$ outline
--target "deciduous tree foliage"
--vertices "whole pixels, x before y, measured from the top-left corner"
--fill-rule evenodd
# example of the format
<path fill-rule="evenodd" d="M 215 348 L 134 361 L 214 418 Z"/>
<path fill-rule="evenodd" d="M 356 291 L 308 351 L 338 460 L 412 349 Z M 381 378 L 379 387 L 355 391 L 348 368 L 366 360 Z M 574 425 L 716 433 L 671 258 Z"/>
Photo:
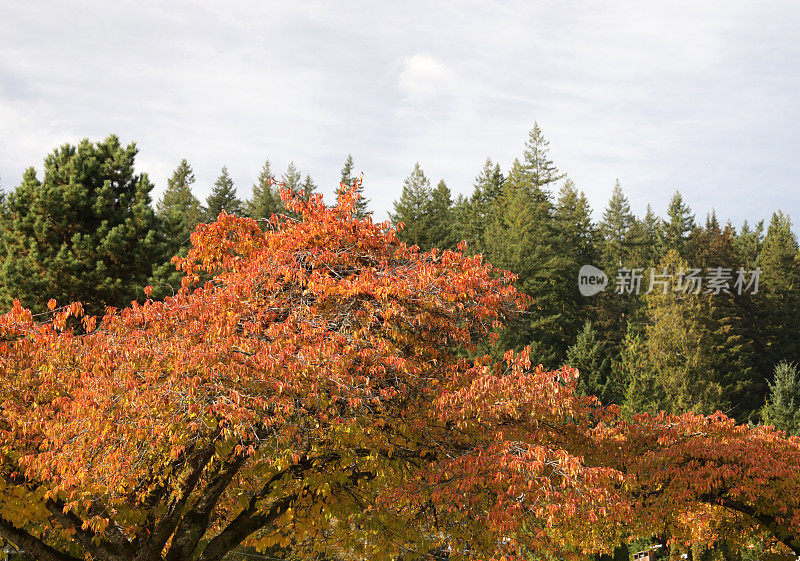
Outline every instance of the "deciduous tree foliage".
<path fill-rule="evenodd" d="M 573 549 L 580 536 L 585 548 L 599 547 L 605 537 L 590 524 L 609 510 L 610 483 L 621 475 L 601 466 L 588 468 L 564 447 L 569 434 L 576 434 L 594 400 L 574 396 L 574 370 L 547 372 L 533 366 L 527 352 L 508 353 L 502 362 L 462 358 L 505 317 L 528 305 L 510 284 L 513 277 L 459 251 L 421 252 L 398 241 L 393 229 L 354 218 L 354 189 L 333 208 L 326 208 L 317 194 L 307 202 L 283 191 L 284 201 L 302 220 L 274 217 L 266 234 L 255 220 L 221 213 L 217 222 L 198 226 L 189 255 L 176 262 L 186 274 L 180 294 L 108 313 L 102 318 L 82 316 L 80 304 L 51 305 L 48 322 L 16 304 L 0 321 L 0 536 L 40 560 L 218 560 L 242 542 L 282 556 L 285 552 L 348 553 L 369 559 L 445 547 L 456 557 L 491 558 L 537 550 Z M 84 322 L 81 334 L 67 327 L 70 316 Z M 214 279 L 199 287 L 195 281 L 208 274 Z"/>

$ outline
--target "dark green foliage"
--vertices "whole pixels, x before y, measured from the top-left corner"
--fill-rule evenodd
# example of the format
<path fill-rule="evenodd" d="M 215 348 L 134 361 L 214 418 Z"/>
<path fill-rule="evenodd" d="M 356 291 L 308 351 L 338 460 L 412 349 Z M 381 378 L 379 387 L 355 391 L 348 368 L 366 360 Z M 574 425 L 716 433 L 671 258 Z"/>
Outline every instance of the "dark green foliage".
<path fill-rule="evenodd" d="M 283 208 L 279 193 L 273 186 L 274 177 L 271 170 L 270 160 L 266 160 L 261 169 L 252 190 L 251 198 L 245 203 L 245 212 L 248 217 L 259 219 L 268 219 L 273 214 L 277 214 L 282 212 Z"/>
<path fill-rule="evenodd" d="M 167 261 L 156 267 L 151 283 L 154 287 L 154 297 L 159 298 L 173 293 L 180 285 L 180 280 L 182 276 L 171 262 L 171 257 L 176 255 L 185 256 L 191 246 L 190 239 L 191 234 L 202 220 L 205 212 L 196 196 L 192 192 L 192 185 L 195 181 L 193 170 L 187 161 L 183 158 L 168 181 L 168 186 L 157 206 L 157 215 L 161 222 L 161 230 L 167 253 Z"/>
<path fill-rule="evenodd" d="M 686 244 L 690 233 L 694 226 L 694 218 L 688 205 L 684 204 L 683 199 L 680 193 L 676 191 L 669 203 L 665 228 L 665 241 L 667 250 L 674 249 L 682 257 L 686 257 Z"/>
<path fill-rule="evenodd" d="M 602 398 L 610 374 L 610 358 L 602 340 L 598 339 L 597 333 L 592 327 L 590 322 L 586 322 L 583 330 L 579 333 L 575 344 L 567 349 L 567 364 L 579 370 L 578 391 L 584 395 L 593 395 Z"/>
<path fill-rule="evenodd" d="M 27 170 L 20 185 L 9 194 L 0 226 L 0 297 L 3 307 L 8 307 L 14 297 L 36 312 L 44 311 L 51 296 L 61 304 L 81 300 L 90 314 L 101 314 L 107 306 L 123 307 L 144 296 L 142 290 L 151 275 L 154 265 L 165 262 L 165 248 L 159 233 L 159 224 L 151 205 L 150 193 L 153 187 L 146 175 L 135 173 L 134 164 L 137 149 L 133 142 L 124 148 L 115 135 L 95 144 L 85 139 L 78 146 L 64 145 L 45 158 L 43 180 L 39 180 L 33 167 Z"/>
<path fill-rule="evenodd" d="M 427 234 L 429 246 L 441 249 L 453 249 L 457 242 L 454 227 L 453 204 L 450 191 L 444 180 L 441 180 L 433 190 L 431 196 L 427 211 Z"/>
<path fill-rule="evenodd" d="M 461 241 L 467 241 L 469 250 L 474 253 L 485 251 L 485 243 L 484 239 L 487 228 L 494 221 L 495 213 L 505 180 L 499 165 L 494 163 L 488 157 L 475 180 L 473 193 L 469 199 L 459 200 L 456 205 L 458 214 L 456 225 L 456 237 Z"/>
<path fill-rule="evenodd" d="M 629 203 L 617 179 L 612 192 L 612 196 L 604 212 L 599 227 L 601 238 L 600 244 L 603 261 L 607 267 L 615 269 L 622 266 L 632 267 L 636 266 L 643 267 L 644 265 L 635 264 L 630 261 L 633 242 L 631 238 L 631 230 L 637 221 L 631 211 Z"/>
<path fill-rule="evenodd" d="M 336 190 L 337 201 L 343 191 L 343 186 L 352 187 L 356 182 L 357 178 L 353 176 L 354 168 L 354 162 L 351 154 L 348 154 L 343 167 L 340 173 L 340 183 Z M 364 197 L 364 187 L 362 182 L 359 182 L 355 191 L 361 196 L 356 203 L 356 213 L 359 218 L 364 218 L 372 213 L 368 209 L 369 200 Z"/>
<path fill-rule="evenodd" d="M 798 374 L 796 365 L 784 361 L 775 366 L 774 378 L 769 384 L 769 396 L 762 410 L 763 423 L 772 425 L 791 434 L 800 436 L 800 374 Z"/>
<path fill-rule="evenodd" d="M 432 192 L 429 179 L 425 175 L 417 161 L 411 173 L 404 181 L 404 185 L 400 199 L 394 203 L 394 212 L 390 213 L 390 219 L 395 224 L 404 223 L 405 227 L 398 232 L 398 238 L 407 243 L 417 245 L 422 249 L 428 249 L 430 245 L 427 214 L 430 209 Z"/>
<path fill-rule="evenodd" d="M 227 167 L 223 167 L 220 174 L 213 186 L 211 192 L 206 200 L 206 220 L 210 222 L 216 221 L 222 210 L 225 210 L 227 214 L 243 215 L 244 211 L 242 202 L 237 196 L 233 182 L 228 173 Z"/>

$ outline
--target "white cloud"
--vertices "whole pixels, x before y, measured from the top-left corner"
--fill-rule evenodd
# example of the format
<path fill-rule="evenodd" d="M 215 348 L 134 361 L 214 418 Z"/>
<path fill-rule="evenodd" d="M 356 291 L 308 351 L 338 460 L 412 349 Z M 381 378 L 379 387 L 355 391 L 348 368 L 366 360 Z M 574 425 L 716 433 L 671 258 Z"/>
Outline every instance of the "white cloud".
<path fill-rule="evenodd" d="M 404 59 L 398 79 L 399 86 L 406 96 L 413 101 L 422 101 L 434 97 L 438 94 L 449 93 L 454 81 L 453 72 L 428 53 L 418 53 Z"/>

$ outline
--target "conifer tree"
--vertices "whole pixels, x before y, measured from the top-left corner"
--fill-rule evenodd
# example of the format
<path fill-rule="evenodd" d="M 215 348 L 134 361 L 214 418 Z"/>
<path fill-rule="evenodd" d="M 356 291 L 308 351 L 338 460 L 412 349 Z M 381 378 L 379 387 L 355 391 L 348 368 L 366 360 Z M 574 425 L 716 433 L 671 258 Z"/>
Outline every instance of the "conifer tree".
<path fill-rule="evenodd" d="M 245 212 L 248 217 L 259 219 L 269 218 L 273 214 L 280 213 L 282 209 L 282 204 L 279 195 L 270 183 L 275 180 L 271 170 L 271 162 L 267 159 L 263 165 L 252 189 L 251 197 L 246 203 L 245 208 Z"/>
<path fill-rule="evenodd" d="M 442 249 L 452 249 L 457 242 L 454 230 L 454 224 L 453 205 L 451 193 L 444 180 L 440 181 L 432 191 L 426 215 L 428 243 L 431 247 Z"/>
<path fill-rule="evenodd" d="M 694 227 L 694 218 L 688 205 L 684 203 L 680 192 L 676 191 L 669 203 L 667 214 L 667 219 L 665 225 L 665 241 L 667 250 L 673 249 L 682 257 L 686 257 L 686 247 L 688 238 Z"/>
<path fill-rule="evenodd" d="M 795 364 L 782 361 L 775 367 L 773 380 L 769 384 L 769 396 L 762 410 L 763 423 L 771 425 L 792 435 L 800 436 L 800 375 Z"/>
<path fill-rule="evenodd" d="M 602 397 L 610 369 L 610 358 L 603 342 L 599 339 L 596 331 L 592 328 L 591 323 L 587 321 L 582 331 L 578 334 L 575 344 L 567 349 L 567 364 L 578 369 L 580 374 L 577 387 L 578 391 L 585 395 L 593 395 Z"/>
<path fill-rule="evenodd" d="M 165 239 L 167 250 L 169 256 L 177 255 L 190 246 L 190 235 L 202 220 L 204 211 L 199 200 L 192 192 L 192 186 L 196 180 L 191 165 L 183 158 L 168 181 L 168 185 L 162 197 L 157 204 L 157 215 L 161 222 L 161 229 Z"/>
<path fill-rule="evenodd" d="M 745 267 L 749 270 L 755 269 L 762 248 L 764 233 L 764 221 L 760 220 L 754 227 L 750 226 L 746 219 L 736 237 L 737 252 L 742 260 L 741 265 Z"/>
<path fill-rule="evenodd" d="M 603 259 L 606 266 L 614 269 L 626 265 L 630 267 L 637 264 L 628 263 L 631 254 L 632 241 L 631 236 L 631 229 L 637 220 L 631 211 L 629 202 L 622 190 L 619 180 L 616 180 L 609 203 L 603 214 L 599 229 L 602 238 L 600 242 Z"/>
<path fill-rule="evenodd" d="M 233 181 L 228 172 L 227 167 L 223 166 L 220 174 L 215 182 L 209 195 L 206 200 L 206 219 L 211 222 L 215 221 L 223 209 L 229 214 L 240 215 L 244 214 L 241 200 L 237 196 Z"/>
<path fill-rule="evenodd" d="M 80 300 L 89 314 L 102 314 L 107 306 L 121 307 L 144 295 L 142 289 L 147 283 L 154 265 L 165 262 L 165 248 L 160 236 L 158 220 L 151 206 L 150 193 L 153 187 L 146 174 L 136 174 L 134 166 L 137 149 L 133 142 L 126 147 L 113 135 L 95 144 L 86 139 L 76 146 L 65 144 L 45 158 L 43 179 L 39 180 L 33 167 L 27 170 L 20 185 L 9 194 L 0 225 L 0 300 L 6 309 L 15 298 L 36 312 L 44 311 L 49 298 L 53 298 L 61 305 Z"/>
<path fill-rule="evenodd" d="M 191 245 L 190 236 L 197 226 L 204 218 L 205 212 L 199 200 L 191 191 L 195 180 L 194 172 L 186 159 L 182 159 L 175 171 L 168 181 L 168 186 L 157 206 L 157 215 L 161 222 L 161 231 L 165 244 L 167 255 L 167 261 L 156 266 L 150 283 L 154 288 L 154 298 L 161 298 L 171 294 L 180 287 L 180 280 L 182 276 L 171 261 L 173 255 L 185 257 Z"/>
<path fill-rule="evenodd" d="M 529 133 L 529 137 L 525 144 L 524 157 L 524 166 L 532 186 L 541 187 L 545 187 L 565 177 L 565 174 L 561 173 L 549 158 L 549 142 L 544 137 L 538 123 L 534 123 L 533 127 Z"/>
<path fill-rule="evenodd" d="M 469 250 L 474 253 L 479 253 L 485 250 L 484 236 L 488 227 L 493 221 L 505 180 L 499 165 L 492 162 L 491 158 L 487 158 L 481 170 L 475 179 L 473 192 L 469 200 L 459 202 L 460 218 L 456 230 L 458 239 L 468 241 Z"/>
<path fill-rule="evenodd" d="M 429 248 L 429 238 L 427 228 L 428 224 L 427 216 L 430 208 L 432 192 L 429 179 L 425 175 L 418 161 L 409 176 L 404 180 L 404 184 L 400 199 L 394 203 L 394 212 L 390 212 L 390 219 L 395 224 L 402 222 L 406 226 L 397 233 L 400 240 L 417 245 L 424 250 Z"/>
<path fill-rule="evenodd" d="M 343 192 L 343 185 L 349 187 L 353 186 L 357 178 L 353 175 L 354 169 L 354 161 L 351 154 L 348 154 L 340 174 L 340 183 L 336 190 L 337 201 Z M 363 183 L 359 182 L 356 190 L 360 197 L 356 204 L 356 213 L 359 218 L 364 218 L 372 213 L 368 210 L 369 200 L 364 195 L 364 188 Z"/>
<path fill-rule="evenodd" d="M 761 272 L 759 292 L 755 299 L 759 310 L 759 322 L 763 329 L 767 358 L 773 364 L 785 360 L 794 363 L 800 361 L 800 339 L 797 335 L 800 331 L 800 256 L 797 239 L 792 229 L 792 224 L 788 215 L 778 211 L 772 216 L 758 261 Z"/>
<path fill-rule="evenodd" d="M 300 191 L 302 194 L 301 198 L 305 201 L 308 201 L 315 194 L 317 190 L 317 186 L 311 177 L 310 174 L 306 174 L 304 179 L 300 186 Z"/>

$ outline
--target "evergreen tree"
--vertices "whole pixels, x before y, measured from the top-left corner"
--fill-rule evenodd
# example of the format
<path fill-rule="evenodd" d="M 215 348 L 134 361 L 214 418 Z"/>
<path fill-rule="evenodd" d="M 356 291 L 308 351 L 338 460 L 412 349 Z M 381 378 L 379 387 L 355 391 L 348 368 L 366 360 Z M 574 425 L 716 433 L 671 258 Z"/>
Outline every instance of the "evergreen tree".
<path fill-rule="evenodd" d="M 233 182 L 228 173 L 227 167 L 223 167 L 220 174 L 213 186 L 211 192 L 206 200 L 206 219 L 210 222 L 216 221 L 223 208 L 229 214 L 240 215 L 244 215 L 242 201 L 237 197 L 235 188 Z"/>
<path fill-rule="evenodd" d="M 566 349 L 575 335 L 564 320 L 563 299 L 564 283 L 569 282 L 574 288 L 574 278 L 566 279 L 567 272 L 557 252 L 558 236 L 554 215 L 554 208 L 548 192 L 537 186 L 531 185 L 527 171 L 519 161 L 514 161 L 493 221 L 487 232 L 485 240 L 487 260 L 494 265 L 511 271 L 518 275 L 517 288 L 535 299 L 535 303 L 518 321 L 509 324 L 501 336 L 500 346 L 519 348 L 531 344 L 534 359 L 547 366 L 561 366 L 565 357 Z"/>
<path fill-rule="evenodd" d="M 431 203 L 432 192 L 429 179 L 425 175 L 417 161 L 411 173 L 404 181 L 404 185 L 400 199 L 394 203 L 394 212 L 389 214 L 391 221 L 395 224 L 403 222 L 406 227 L 398 232 L 398 238 L 406 243 L 418 245 L 422 249 L 429 249 L 429 238 L 427 229 L 428 223 L 427 216 Z"/>
<path fill-rule="evenodd" d="M 181 250 L 189 247 L 191 234 L 202 220 L 204 211 L 200 202 L 191 190 L 195 180 L 194 172 L 186 159 L 183 158 L 169 179 L 167 188 L 157 205 L 157 215 L 161 222 L 161 230 L 165 238 L 167 250 L 169 256 L 181 254 Z"/>
<path fill-rule="evenodd" d="M 756 268 L 758 259 L 763 245 L 764 229 L 764 221 L 760 220 L 753 229 L 745 220 L 735 240 L 738 254 L 743 261 L 739 264 L 748 270 L 752 270 Z"/>
<path fill-rule="evenodd" d="M 306 174 L 305 178 L 300 186 L 301 197 L 304 201 L 308 202 L 311 198 L 317 191 L 317 186 L 311 177 L 310 174 Z"/>
<path fill-rule="evenodd" d="M 354 166 L 354 162 L 351 154 L 348 154 L 340 174 L 340 183 L 336 190 L 337 201 L 343 192 L 343 186 L 352 187 L 356 182 L 357 178 L 353 176 Z M 356 204 L 356 213 L 359 218 L 364 218 L 372 213 L 368 209 L 369 200 L 364 197 L 364 187 L 362 182 L 358 182 L 356 190 L 360 197 Z"/>
<path fill-rule="evenodd" d="M 657 264 L 666 254 L 663 226 L 663 222 L 655 214 L 652 208 L 648 203 L 645 215 L 641 220 L 635 219 L 629 233 L 629 241 L 632 263 L 647 270 Z"/>
<path fill-rule="evenodd" d="M 797 335 L 800 331 L 800 257 L 797 238 L 792 230 L 790 217 L 779 211 L 773 214 L 766 234 L 758 261 L 761 272 L 759 292 L 755 298 L 759 311 L 759 321 L 763 331 L 768 360 L 774 364 L 781 360 L 796 362 L 800 361 L 800 339 Z"/>
<path fill-rule="evenodd" d="M 251 197 L 246 203 L 245 208 L 246 215 L 252 218 L 259 219 L 269 218 L 273 214 L 281 213 L 283 209 L 279 194 L 273 188 L 271 182 L 275 180 L 271 170 L 270 160 L 266 160 L 260 171 L 255 184 L 253 185 Z"/>
<path fill-rule="evenodd" d="M 694 227 L 694 217 L 691 213 L 689 206 L 684 203 L 681 194 L 676 191 L 669 203 L 667 214 L 667 220 L 665 226 L 665 234 L 666 250 L 676 250 L 680 256 L 686 257 L 686 246 L 689 235 Z"/>
<path fill-rule="evenodd" d="M 153 298 L 160 298 L 173 294 L 180 286 L 182 275 L 171 261 L 171 257 L 177 255 L 185 258 L 191 245 L 190 237 L 195 228 L 203 219 L 205 212 L 200 202 L 192 191 L 192 186 L 195 181 L 194 173 L 188 161 L 183 158 L 168 181 L 168 186 L 157 206 L 157 215 L 161 223 L 161 230 L 167 253 L 167 261 L 156 266 L 151 282 L 154 288 Z"/>
<path fill-rule="evenodd" d="M 565 174 L 561 173 L 549 158 L 549 141 L 545 140 L 538 123 L 534 123 L 533 127 L 529 133 L 529 137 L 525 144 L 524 157 L 524 166 L 532 186 L 537 187 L 545 187 L 565 177 Z"/>
<path fill-rule="evenodd" d="M 426 215 L 426 227 L 428 242 L 431 248 L 452 249 L 457 243 L 454 231 L 454 219 L 451 193 L 444 180 L 440 180 L 436 188 L 432 190 Z"/>
<path fill-rule="evenodd" d="M 627 263 L 631 255 L 632 242 L 630 232 L 636 221 L 635 216 L 631 213 L 630 205 L 620 186 L 619 180 L 617 180 L 612 191 L 612 196 L 604 213 L 599 227 L 601 238 L 601 251 L 604 263 L 607 267 L 615 269 L 626 265 L 630 267 L 637 264 Z"/>
<path fill-rule="evenodd" d="M 578 391 L 584 395 L 594 395 L 602 398 L 610 369 L 610 360 L 604 344 L 597 336 L 597 332 L 592 328 L 591 323 L 587 321 L 583 329 L 578 335 L 575 344 L 567 349 L 567 364 L 579 370 Z"/>
<path fill-rule="evenodd" d="M 496 209 L 503 190 L 505 179 L 498 164 L 493 163 L 491 159 L 487 157 L 483 167 L 475 179 L 473 193 L 468 201 L 462 201 L 459 207 L 461 214 L 456 230 L 457 238 L 468 242 L 470 250 L 475 254 L 485 250 L 484 236 L 489 225 L 493 222 Z"/>
<path fill-rule="evenodd" d="M 769 383 L 769 396 L 762 410 L 762 418 L 765 424 L 771 425 L 792 435 L 800 436 L 800 374 L 798 374 L 796 365 L 782 361 L 775 368 L 773 381 Z"/>
<path fill-rule="evenodd" d="M 66 144 L 45 158 L 43 180 L 39 180 L 33 167 L 27 170 L 20 185 L 9 194 L 0 225 L 0 299 L 6 309 L 15 298 L 35 312 L 43 312 L 51 296 L 61 305 L 80 300 L 88 314 L 103 314 L 106 306 L 121 307 L 142 296 L 154 265 L 165 261 L 165 249 L 160 237 L 158 220 L 151 206 L 150 193 L 153 187 L 146 175 L 135 173 L 134 165 L 137 148 L 133 143 L 123 148 L 116 136 L 110 136 L 98 144 L 85 140 L 76 146 Z"/>

